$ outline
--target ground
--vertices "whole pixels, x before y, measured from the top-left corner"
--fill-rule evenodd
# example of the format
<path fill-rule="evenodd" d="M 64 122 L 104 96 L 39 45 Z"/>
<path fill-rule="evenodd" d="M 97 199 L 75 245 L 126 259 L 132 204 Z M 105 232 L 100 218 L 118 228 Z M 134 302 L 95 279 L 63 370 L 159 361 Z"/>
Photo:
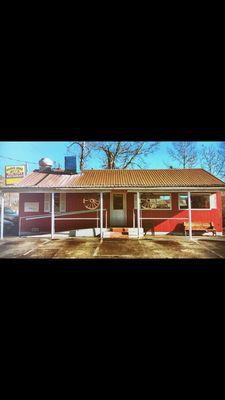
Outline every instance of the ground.
<path fill-rule="evenodd" d="M 174 258 L 182 259 L 195 258 L 225 258 L 225 238 L 212 238 L 194 237 L 192 242 L 186 238 L 182 237 L 172 237 L 166 236 L 154 238 L 151 237 L 138 240 L 136 239 L 125 240 L 119 239 L 105 239 L 101 244 L 99 238 L 67 238 L 60 236 L 52 241 L 48 235 L 41 237 L 32 237 L 26 238 L 8 237 L 0 242 L 0 258 L 32 259 L 37 258 L 41 259 L 46 258 L 56 259 L 63 258 L 101 258 L 105 259 L 112 258 L 128 258 L 132 259 L 141 258 L 159 259 Z"/>

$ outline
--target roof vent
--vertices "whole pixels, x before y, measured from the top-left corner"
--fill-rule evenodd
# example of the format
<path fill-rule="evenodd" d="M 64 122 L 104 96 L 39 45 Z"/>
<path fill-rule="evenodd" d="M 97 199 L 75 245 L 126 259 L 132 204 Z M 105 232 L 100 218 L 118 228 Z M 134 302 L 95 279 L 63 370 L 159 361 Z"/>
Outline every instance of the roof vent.
<path fill-rule="evenodd" d="M 42 158 L 39 162 L 39 170 L 42 171 L 51 171 L 53 165 L 53 161 L 50 159 L 46 157 L 44 158 Z"/>
<path fill-rule="evenodd" d="M 65 170 L 68 174 L 68 172 L 75 174 L 77 174 L 77 163 L 76 156 L 65 156 Z"/>

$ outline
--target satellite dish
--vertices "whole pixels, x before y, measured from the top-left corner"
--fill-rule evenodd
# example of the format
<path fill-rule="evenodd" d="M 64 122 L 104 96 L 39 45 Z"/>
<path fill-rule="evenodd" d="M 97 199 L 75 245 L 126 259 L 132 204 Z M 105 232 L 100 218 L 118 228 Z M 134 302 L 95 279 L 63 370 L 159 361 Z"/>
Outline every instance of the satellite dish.
<path fill-rule="evenodd" d="M 53 165 L 53 161 L 50 159 L 46 157 L 44 158 L 42 158 L 39 162 L 39 166 L 42 167 L 52 167 Z"/>

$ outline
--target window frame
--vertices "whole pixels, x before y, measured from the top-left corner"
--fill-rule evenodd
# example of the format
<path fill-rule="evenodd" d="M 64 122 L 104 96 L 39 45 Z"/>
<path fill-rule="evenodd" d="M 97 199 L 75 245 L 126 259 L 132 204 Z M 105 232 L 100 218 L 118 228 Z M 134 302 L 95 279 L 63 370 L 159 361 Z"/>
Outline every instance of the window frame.
<path fill-rule="evenodd" d="M 202 196 L 208 195 L 209 197 L 209 208 L 192 208 L 191 206 L 191 210 L 198 210 L 203 211 L 203 210 L 207 211 L 212 210 L 211 205 L 211 195 L 214 193 L 191 193 L 191 197 L 193 194 L 200 195 L 204 195 Z M 179 211 L 185 211 L 189 209 L 187 205 L 187 208 L 180 208 L 180 195 L 184 195 L 188 196 L 188 194 L 183 192 L 182 193 L 178 193 L 178 205 Z"/>
<path fill-rule="evenodd" d="M 143 211 L 171 211 L 173 209 L 172 198 L 172 193 L 167 192 L 165 193 L 160 192 L 160 193 L 154 193 L 156 194 L 160 196 L 170 196 L 170 208 L 152 208 L 144 209 L 140 207 L 140 210 Z M 147 193 L 155 194 L 151 192 L 140 192 L 140 199 L 142 194 L 149 194 Z M 137 204 L 135 209 L 135 197 L 134 199 L 134 209 L 138 210 L 137 209 Z M 134 195 L 137 196 L 136 192 Z M 136 198 L 136 203 L 137 203 L 137 199 Z"/>
<path fill-rule="evenodd" d="M 54 198 L 54 204 L 56 199 L 56 195 L 59 195 L 59 211 L 56 211 L 56 209 L 55 204 L 54 205 L 54 210 L 55 214 L 59 214 L 66 211 L 64 211 L 64 209 L 67 210 L 67 193 L 59 192 L 55 192 Z M 44 193 L 44 213 L 51 213 L 51 204 L 52 202 L 51 193 Z M 64 200 L 63 200 L 63 196 L 65 196 L 64 199 Z M 64 201 L 64 207 L 63 206 L 63 201 Z"/>

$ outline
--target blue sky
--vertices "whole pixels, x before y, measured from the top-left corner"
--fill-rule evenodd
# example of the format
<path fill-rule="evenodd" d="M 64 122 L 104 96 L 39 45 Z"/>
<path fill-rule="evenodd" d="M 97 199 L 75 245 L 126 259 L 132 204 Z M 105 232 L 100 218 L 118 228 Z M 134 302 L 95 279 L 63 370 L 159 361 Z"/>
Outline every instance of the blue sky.
<path fill-rule="evenodd" d="M 38 161 L 43 157 L 47 157 L 59 164 L 64 168 L 64 156 L 69 154 L 67 151 L 67 145 L 71 142 L 37 142 L 39 141 L 31 142 L 14 142 L 0 141 L 0 174 L 4 175 L 6 165 L 20 165 L 26 161 L 35 163 L 37 164 L 29 164 L 29 172 L 38 167 Z M 167 151 L 167 149 L 172 142 L 160 142 L 160 150 L 146 158 L 146 168 L 154 169 L 161 168 L 166 168 L 165 161 L 169 162 Z M 94 157 L 88 161 L 87 168 L 101 168 L 101 161 L 96 157 Z M 203 143 L 208 146 L 218 146 L 219 142 L 198 142 L 199 149 Z M 7 159 L 7 157 L 18 160 L 18 161 Z M 173 162 L 173 166 L 176 167 L 176 166 Z M 202 166 L 198 165 L 196 166 L 200 167 Z"/>

